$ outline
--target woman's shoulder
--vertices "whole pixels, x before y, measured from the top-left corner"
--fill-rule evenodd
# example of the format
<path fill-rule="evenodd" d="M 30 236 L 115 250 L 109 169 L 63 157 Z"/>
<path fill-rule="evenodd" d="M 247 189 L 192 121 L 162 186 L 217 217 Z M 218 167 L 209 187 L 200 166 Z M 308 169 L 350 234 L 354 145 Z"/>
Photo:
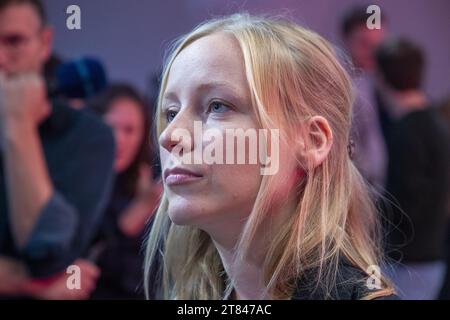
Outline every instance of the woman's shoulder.
<path fill-rule="evenodd" d="M 339 262 L 334 285 L 330 287 L 323 283 L 318 284 L 312 279 L 317 279 L 317 273 L 310 271 L 300 280 L 297 283 L 296 289 L 292 298 L 294 300 L 358 300 L 366 298 L 376 300 L 397 300 L 398 298 L 395 294 L 383 292 L 373 285 L 372 280 L 367 273 L 344 258 Z"/>

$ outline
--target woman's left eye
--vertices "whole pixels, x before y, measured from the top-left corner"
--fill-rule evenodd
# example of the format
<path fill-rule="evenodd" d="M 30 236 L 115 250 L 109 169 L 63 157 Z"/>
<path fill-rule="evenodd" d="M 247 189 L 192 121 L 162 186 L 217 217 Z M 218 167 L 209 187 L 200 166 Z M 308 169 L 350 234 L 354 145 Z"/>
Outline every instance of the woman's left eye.
<path fill-rule="evenodd" d="M 226 112 L 230 110 L 230 107 L 220 102 L 216 101 L 217 102 L 213 102 L 209 105 L 208 112 L 209 113 L 222 113 Z"/>

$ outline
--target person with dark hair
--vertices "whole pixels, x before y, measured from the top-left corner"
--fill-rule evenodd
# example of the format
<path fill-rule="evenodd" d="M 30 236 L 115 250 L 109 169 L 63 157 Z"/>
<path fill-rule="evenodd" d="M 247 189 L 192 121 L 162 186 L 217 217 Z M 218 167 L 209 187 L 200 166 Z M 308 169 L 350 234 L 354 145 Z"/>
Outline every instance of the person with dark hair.
<path fill-rule="evenodd" d="M 376 53 L 376 57 L 380 87 L 383 88 L 384 100 L 388 102 L 390 116 L 392 120 L 387 136 L 389 159 L 386 197 L 393 200 L 393 205 L 385 207 L 386 218 L 392 224 L 388 231 L 387 254 L 401 264 L 392 267 L 393 280 L 398 287 L 400 296 L 409 299 L 436 299 L 445 273 L 444 252 L 444 243 L 447 220 L 447 201 L 449 182 L 448 164 L 450 163 L 450 136 L 448 128 L 436 109 L 431 106 L 421 86 L 425 65 L 425 59 L 422 49 L 408 39 L 396 38 L 382 44 Z"/>
<path fill-rule="evenodd" d="M 43 72 L 43 68 L 51 53 L 51 46 L 53 35 L 53 30 L 47 23 L 45 12 L 41 1 L 37 0 L 0 0 L 0 12 L 2 12 L 0 41 L 1 45 L 0 56 L 0 70 L 5 73 L 13 73 L 34 71 Z"/>
<path fill-rule="evenodd" d="M 142 272 L 143 258 L 141 251 L 145 224 L 151 217 L 159 199 L 161 191 L 161 186 L 152 173 L 152 165 L 155 159 L 150 158 L 155 154 L 150 141 L 150 114 L 146 102 L 137 91 L 128 85 L 116 84 L 110 87 L 92 103 L 92 108 L 102 116 L 105 122 L 113 128 L 117 147 L 114 167 L 117 177 L 112 196 L 106 210 L 99 233 L 91 248 L 91 255 L 96 256 L 96 262 L 102 272 L 92 297 L 94 299 L 140 299 L 144 298 L 143 292 L 138 290 L 143 278 Z"/>
<path fill-rule="evenodd" d="M 0 0 L 0 295 L 22 295 L 43 298 L 85 298 L 94 287 L 98 271 L 91 263 L 78 259 L 87 247 L 95 231 L 108 198 L 113 178 L 114 141 L 111 130 L 96 117 L 85 112 L 80 112 L 70 109 L 65 101 L 53 100 L 48 97 L 45 83 L 43 79 L 44 67 L 50 56 L 52 45 L 52 29 L 48 26 L 42 4 L 37 0 Z M 66 286 L 66 268 L 74 263 L 80 268 L 82 287 L 78 290 L 70 290 Z"/>
<path fill-rule="evenodd" d="M 354 64 L 356 68 L 368 71 L 374 71 L 375 65 L 374 52 L 385 36 L 386 20 L 384 13 L 380 15 L 381 23 L 381 29 L 369 29 L 366 24 L 371 13 L 367 13 L 367 9 L 368 5 L 365 6 L 359 6 L 351 7 L 344 15 L 341 22 L 341 30 L 342 36 Z"/>

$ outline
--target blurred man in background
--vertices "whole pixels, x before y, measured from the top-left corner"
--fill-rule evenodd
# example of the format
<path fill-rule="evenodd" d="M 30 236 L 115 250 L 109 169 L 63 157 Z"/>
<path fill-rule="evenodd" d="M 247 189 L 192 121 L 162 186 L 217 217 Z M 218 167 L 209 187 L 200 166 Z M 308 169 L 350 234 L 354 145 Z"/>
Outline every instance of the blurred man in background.
<path fill-rule="evenodd" d="M 398 38 L 383 43 L 377 51 L 376 57 L 380 91 L 387 105 L 391 122 L 387 132 L 387 140 L 389 159 L 386 196 L 393 199 L 394 204 L 386 209 L 386 216 L 393 225 L 388 234 L 388 255 L 400 264 L 394 266 L 392 277 L 399 290 L 399 296 L 408 299 L 436 299 L 443 280 L 445 269 L 444 255 L 445 251 L 445 235 L 448 218 L 447 219 L 448 190 L 449 186 L 450 138 L 448 127 L 436 108 L 432 107 L 421 87 L 425 66 L 425 59 L 421 48 L 407 39 Z"/>
<path fill-rule="evenodd" d="M 39 0 L 0 0 L 0 295 L 20 295 L 46 298 L 87 297 L 94 288 L 98 270 L 87 261 L 76 260 L 86 248 L 96 228 L 109 195 L 113 175 L 114 141 L 110 129 L 95 117 L 71 109 L 63 102 L 50 101 L 42 75 L 44 65 L 51 53 L 52 39 L 52 30 L 47 24 L 43 7 Z M 75 261 L 82 270 L 83 279 L 81 290 L 70 291 L 65 285 L 65 269 Z"/>

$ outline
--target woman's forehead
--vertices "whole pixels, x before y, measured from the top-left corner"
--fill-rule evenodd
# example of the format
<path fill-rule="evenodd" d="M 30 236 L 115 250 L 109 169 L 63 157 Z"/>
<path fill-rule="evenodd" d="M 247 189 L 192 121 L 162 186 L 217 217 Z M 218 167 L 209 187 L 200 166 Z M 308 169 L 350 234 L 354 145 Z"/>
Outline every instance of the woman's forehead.
<path fill-rule="evenodd" d="M 206 36 L 195 41 L 182 50 L 175 59 L 172 65 L 169 73 L 167 89 L 176 88 L 180 85 L 193 84 L 217 83 L 226 84 L 233 86 L 238 86 L 246 83 L 245 69 L 243 56 L 239 45 L 237 41 L 233 36 L 222 33 L 215 34 Z"/>

